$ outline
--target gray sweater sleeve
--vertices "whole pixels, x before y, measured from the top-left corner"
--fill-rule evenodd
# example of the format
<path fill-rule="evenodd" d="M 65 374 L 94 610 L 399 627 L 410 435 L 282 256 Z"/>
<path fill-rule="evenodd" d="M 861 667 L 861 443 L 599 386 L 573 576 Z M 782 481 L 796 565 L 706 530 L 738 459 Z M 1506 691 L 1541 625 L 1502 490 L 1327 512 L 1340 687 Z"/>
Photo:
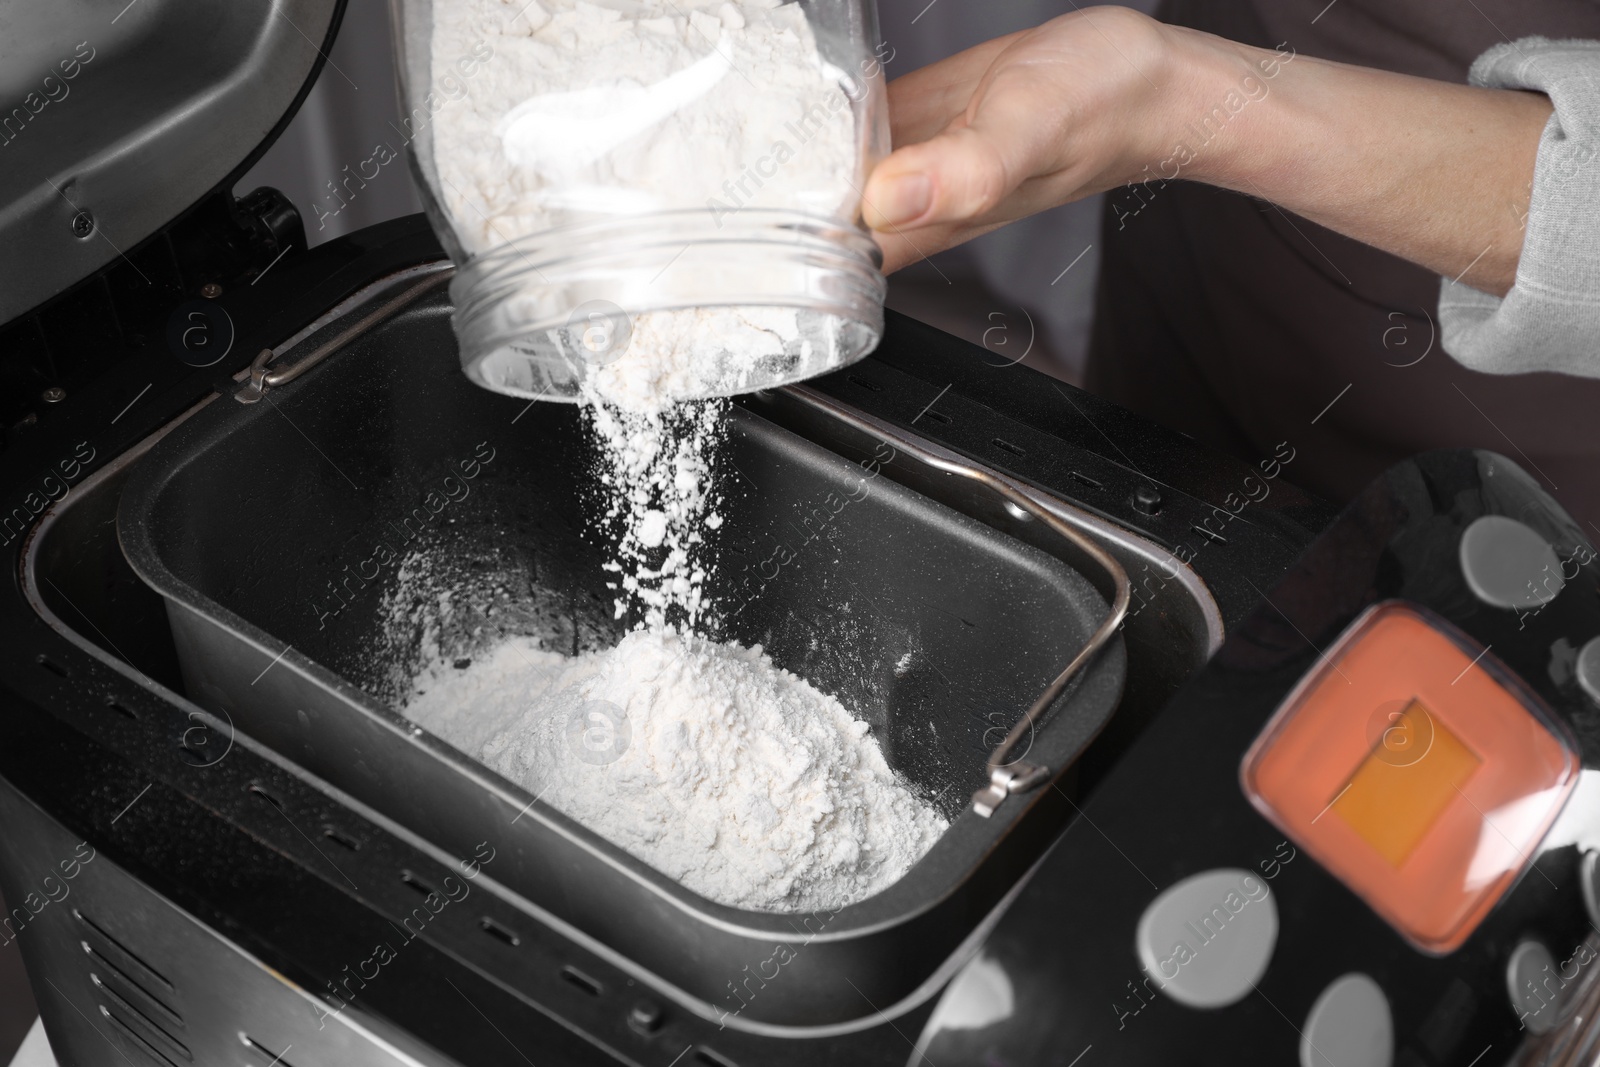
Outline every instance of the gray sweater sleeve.
<path fill-rule="evenodd" d="M 1478 371 L 1501 374 L 1552 371 L 1600 379 L 1600 41 L 1556 41 L 1532 37 L 1494 47 L 1480 56 L 1471 69 L 1470 83 L 1483 87 L 1539 90 L 1550 96 L 1555 109 L 1543 132 L 1538 151 L 1523 247 L 1513 288 L 1500 299 L 1446 278 L 1442 280 L 1439 308 L 1442 345 L 1460 364 Z"/>

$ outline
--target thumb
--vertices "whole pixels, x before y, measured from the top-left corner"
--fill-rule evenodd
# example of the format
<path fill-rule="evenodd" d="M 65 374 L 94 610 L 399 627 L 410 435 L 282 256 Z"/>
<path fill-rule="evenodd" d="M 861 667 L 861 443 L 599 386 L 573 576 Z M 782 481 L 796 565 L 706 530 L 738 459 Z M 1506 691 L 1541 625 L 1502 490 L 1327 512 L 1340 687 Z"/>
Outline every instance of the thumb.
<path fill-rule="evenodd" d="M 1055 124 L 1041 121 L 1041 106 L 1049 108 L 1048 97 L 1027 66 L 998 69 L 980 90 L 969 110 L 932 139 L 895 150 L 873 172 L 863 193 L 863 218 L 871 229 L 880 230 L 977 221 L 997 210 L 1028 178 L 1053 167 L 1049 128 Z"/>

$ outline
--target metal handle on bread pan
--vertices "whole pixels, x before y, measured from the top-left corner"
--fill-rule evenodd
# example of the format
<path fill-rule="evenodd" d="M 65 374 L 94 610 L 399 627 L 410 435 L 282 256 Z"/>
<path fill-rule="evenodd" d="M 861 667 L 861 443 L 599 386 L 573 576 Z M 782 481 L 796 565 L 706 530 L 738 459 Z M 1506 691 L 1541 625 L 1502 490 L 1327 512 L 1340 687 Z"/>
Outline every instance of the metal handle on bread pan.
<path fill-rule="evenodd" d="M 1040 719 L 1082 669 L 1100 653 L 1123 623 L 1131 598 L 1131 584 L 1122 565 L 1100 546 L 1034 502 L 1019 483 L 996 472 L 941 456 L 902 438 L 886 439 L 886 430 L 813 389 L 803 386 L 789 386 L 789 392 L 863 433 L 911 455 L 930 467 L 977 481 L 1000 494 L 1008 502 L 1029 514 L 1078 548 L 1107 573 L 1115 589 L 1110 611 L 1090 638 L 1055 679 L 1041 693 L 990 755 L 986 765 L 989 784 L 973 794 L 972 809 L 983 818 L 991 817 L 1008 795 L 1027 792 L 1046 782 L 1053 775 L 1050 768 L 1020 759 L 1007 759 L 1015 747 L 1036 728 Z"/>
<path fill-rule="evenodd" d="M 251 404 L 262 399 L 268 388 L 288 384 L 402 309 L 447 282 L 454 272 L 448 262 L 431 264 L 410 273 L 420 273 L 422 278 L 389 299 L 376 302 L 366 314 L 291 363 L 271 367 L 279 353 L 273 348 L 263 349 L 250 364 L 246 384 L 232 396 L 238 403 Z M 350 309 L 341 304 L 298 335 L 279 347 L 289 353 L 327 321 L 345 316 Z"/>

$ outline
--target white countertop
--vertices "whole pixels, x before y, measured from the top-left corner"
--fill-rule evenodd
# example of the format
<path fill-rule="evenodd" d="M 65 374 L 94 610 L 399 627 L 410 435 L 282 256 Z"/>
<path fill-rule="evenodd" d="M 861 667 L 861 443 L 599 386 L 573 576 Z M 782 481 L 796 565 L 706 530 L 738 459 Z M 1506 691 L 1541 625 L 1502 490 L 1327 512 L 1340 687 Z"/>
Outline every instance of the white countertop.
<path fill-rule="evenodd" d="M 36 1018 L 31 1028 L 11 1063 L 11 1067 L 58 1067 L 42 1026 L 42 1021 Z"/>

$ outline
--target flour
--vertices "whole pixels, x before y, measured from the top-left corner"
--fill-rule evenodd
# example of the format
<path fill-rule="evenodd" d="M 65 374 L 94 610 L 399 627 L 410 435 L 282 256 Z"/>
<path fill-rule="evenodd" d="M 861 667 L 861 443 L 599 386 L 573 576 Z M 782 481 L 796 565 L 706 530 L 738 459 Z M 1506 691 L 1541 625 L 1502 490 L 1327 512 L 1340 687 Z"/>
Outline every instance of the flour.
<path fill-rule="evenodd" d="M 844 72 L 825 61 L 802 5 L 768 0 L 434 0 L 430 63 L 436 93 L 459 98 L 433 125 L 433 150 L 441 200 L 464 251 L 475 254 L 571 224 L 689 210 L 706 211 L 717 229 L 746 209 L 780 208 L 835 220 L 853 211 L 860 149 Z M 651 626 L 671 620 L 693 627 L 705 611 L 705 566 L 697 560 L 701 524 L 718 521 L 707 481 L 722 434 L 718 406 L 673 408 L 685 399 L 726 396 L 824 369 L 840 361 L 839 338 L 816 313 L 791 307 L 730 306 L 647 310 L 614 325 L 627 336 L 585 366 L 580 397 L 602 453 L 596 469 L 611 495 L 600 521 L 618 537 L 618 615 L 637 610 Z M 485 45 L 492 55 L 470 80 L 458 79 L 453 62 Z M 649 273 L 695 268 L 692 240 Z M 647 307 L 652 296 L 645 285 L 637 298 Z"/>
<path fill-rule="evenodd" d="M 532 257 L 595 254 L 579 237 L 562 246 L 564 227 L 636 219 L 639 241 L 682 223 L 657 263 L 630 248 L 592 268 L 622 276 L 635 314 L 551 284 L 529 306 L 601 305 L 598 319 L 579 317 L 550 330 L 553 345 L 582 356 L 578 398 L 595 448 L 596 528 L 617 547 L 608 569 L 616 616 L 639 626 L 611 650 L 564 657 L 534 637 L 509 637 L 467 659 L 437 659 L 418 678 L 407 715 L 645 861 L 713 900 L 770 911 L 842 907 L 893 882 L 929 848 L 947 824 L 897 780 L 863 721 L 761 653 L 694 635 L 715 617 L 708 534 L 722 527 L 716 470 L 727 427 L 723 397 L 822 372 L 852 355 L 831 314 L 729 299 L 728 306 L 676 307 L 663 291 L 703 268 L 696 256 L 708 237 L 737 242 L 742 212 L 774 209 L 838 223 L 854 212 L 863 148 L 844 73 L 824 60 L 802 5 L 773 0 L 434 0 L 431 63 L 435 92 L 456 101 L 432 126 L 439 199 L 463 252 L 476 256 L 509 246 L 543 279 Z M 762 248 L 725 283 L 733 291 L 786 292 L 815 283 L 814 269 Z M 464 84 L 452 71 L 454 60 L 486 44 L 493 56 Z"/>
<path fill-rule="evenodd" d="M 433 148 L 443 205 L 465 250 L 473 253 L 570 223 L 682 209 L 707 209 L 723 213 L 763 207 L 785 208 L 828 218 L 848 217 L 859 195 L 854 186 L 859 154 L 853 110 L 845 93 L 846 74 L 824 60 L 801 5 L 770 0 L 434 0 L 431 63 L 435 93 L 454 101 L 433 124 Z M 493 55 L 469 80 L 457 76 L 456 60 L 486 45 Z"/>
<path fill-rule="evenodd" d="M 949 824 L 896 777 L 865 723 L 796 675 L 775 667 L 759 647 L 746 649 L 668 630 L 639 630 L 612 649 L 570 659 L 544 650 L 531 638 L 510 638 L 462 671 L 440 662 L 419 678 L 405 715 L 658 870 L 710 899 L 742 908 L 771 911 L 835 910 L 891 885 L 932 846 Z"/>
<path fill-rule="evenodd" d="M 606 567 L 612 573 L 616 618 L 630 615 L 653 630 L 672 624 L 696 627 L 712 606 L 705 591 L 713 570 L 702 529 L 719 527 L 713 469 L 725 436 L 725 401 L 692 402 L 661 408 L 620 409 L 588 392 L 582 414 L 597 449 L 592 471 L 598 492 L 598 529 L 616 542 L 615 558 Z"/>
<path fill-rule="evenodd" d="M 576 223 L 637 218 L 644 229 L 683 222 L 672 213 L 701 213 L 700 228 L 661 247 L 659 261 L 608 260 L 606 270 L 640 272 L 626 287 L 639 309 L 665 299 L 673 277 L 697 272 L 696 241 L 731 236 L 723 228 L 747 209 L 781 209 L 827 220 L 849 219 L 858 201 L 860 145 L 844 72 L 825 61 L 801 4 L 770 0 L 435 0 L 431 59 L 436 95 L 460 97 L 432 128 L 440 198 L 463 250 L 473 255 Z M 804 308 L 740 304 L 636 311 L 623 358 L 588 370 L 589 390 L 625 408 L 736 393 L 821 372 L 848 357 L 830 319 Z M 795 286 L 795 267 L 781 257 L 756 255 L 728 285 L 739 288 L 762 276 L 751 292 Z M 493 55 L 470 80 L 456 77 L 455 59 L 487 45 Z"/>

